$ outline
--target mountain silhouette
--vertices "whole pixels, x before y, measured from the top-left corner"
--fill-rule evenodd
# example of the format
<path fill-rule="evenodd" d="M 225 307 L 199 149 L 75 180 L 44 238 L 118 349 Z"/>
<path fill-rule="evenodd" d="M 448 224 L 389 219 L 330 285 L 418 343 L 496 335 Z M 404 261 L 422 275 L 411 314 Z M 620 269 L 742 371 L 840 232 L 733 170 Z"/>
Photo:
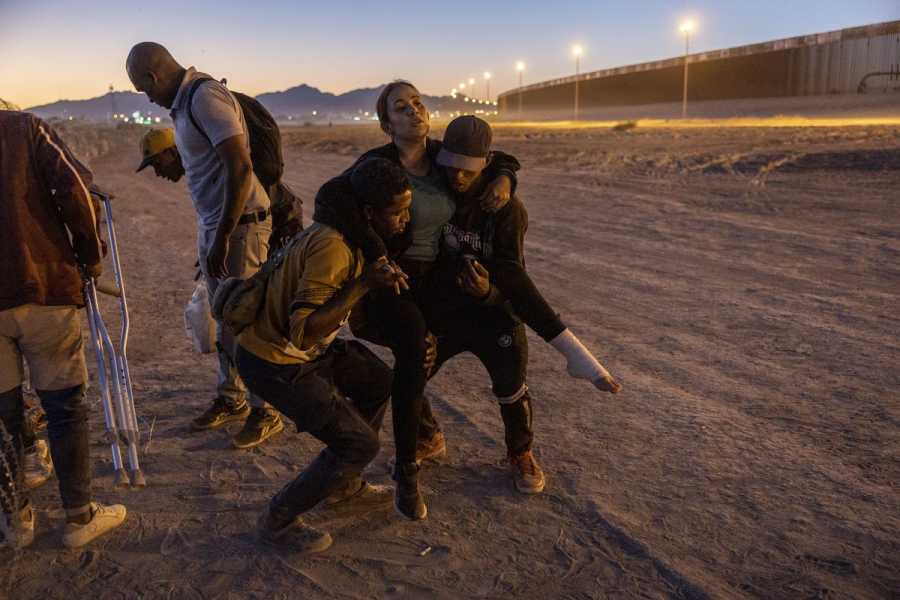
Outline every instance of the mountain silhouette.
<path fill-rule="evenodd" d="M 386 84 L 371 88 L 361 88 L 337 95 L 305 84 L 301 84 L 282 91 L 261 93 L 255 97 L 279 120 L 296 120 L 300 121 L 368 119 L 375 115 L 375 100 Z M 43 118 L 74 118 L 98 121 L 109 120 L 114 113 L 130 116 L 136 111 L 146 116 L 159 117 L 164 121 L 169 119 L 168 110 L 149 102 L 146 95 L 128 91 L 115 91 L 93 98 L 82 100 L 62 100 L 25 109 Z M 470 109 L 474 105 L 463 101 L 462 97 L 438 96 L 423 95 L 423 99 L 430 110 L 443 112 Z"/>

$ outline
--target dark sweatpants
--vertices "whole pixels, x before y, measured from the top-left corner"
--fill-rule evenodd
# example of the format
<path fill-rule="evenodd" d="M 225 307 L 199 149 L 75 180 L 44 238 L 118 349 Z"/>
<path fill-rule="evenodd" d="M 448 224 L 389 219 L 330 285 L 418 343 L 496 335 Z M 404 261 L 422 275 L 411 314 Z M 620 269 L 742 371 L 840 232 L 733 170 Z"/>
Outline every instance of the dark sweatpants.
<path fill-rule="evenodd" d="M 239 373 L 248 388 L 292 420 L 299 431 L 307 431 L 327 446 L 300 474 L 273 497 L 270 504 L 270 515 L 279 521 L 286 522 L 312 508 L 322 500 L 357 477 L 378 453 L 380 429 L 390 392 L 392 373 L 388 366 L 360 343 L 336 339 L 323 356 L 310 363 L 287 365 L 272 364 L 238 346 L 235 363 Z"/>
<path fill-rule="evenodd" d="M 438 338 L 438 356 L 432 375 L 449 359 L 463 352 L 470 352 L 478 358 L 487 370 L 492 382 L 492 389 L 498 401 L 505 428 L 505 437 L 508 453 L 515 454 L 531 449 L 533 440 L 531 400 L 525 383 L 528 358 L 528 347 L 524 326 L 501 307 L 474 307 L 456 312 L 432 323 L 432 331 Z M 420 439 L 429 439 L 440 429 L 427 399 L 423 397 L 418 435 Z"/>

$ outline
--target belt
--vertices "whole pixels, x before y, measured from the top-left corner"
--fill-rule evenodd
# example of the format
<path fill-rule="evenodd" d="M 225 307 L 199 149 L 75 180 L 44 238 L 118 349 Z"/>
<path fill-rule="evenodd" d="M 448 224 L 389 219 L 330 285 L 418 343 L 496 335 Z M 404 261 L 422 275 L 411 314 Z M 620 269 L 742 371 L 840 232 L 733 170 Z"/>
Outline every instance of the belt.
<path fill-rule="evenodd" d="M 263 221 L 268 217 L 270 213 L 269 209 L 261 209 L 251 213 L 247 213 L 241 216 L 238 222 L 240 225 L 252 223 L 257 223 Z"/>

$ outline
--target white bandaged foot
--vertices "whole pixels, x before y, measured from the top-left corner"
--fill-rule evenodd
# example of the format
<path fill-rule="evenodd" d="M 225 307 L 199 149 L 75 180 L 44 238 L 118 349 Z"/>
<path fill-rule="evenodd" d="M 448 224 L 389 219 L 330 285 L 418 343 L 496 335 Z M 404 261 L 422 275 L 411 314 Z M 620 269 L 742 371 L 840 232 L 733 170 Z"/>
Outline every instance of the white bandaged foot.
<path fill-rule="evenodd" d="M 602 383 L 613 378 L 607 370 L 580 341 L 568 328 L 548 343 L 567 359 L 567 371 L 570 376 L 591 381 L 597 388 L 606 390 L 606 386 L 601 387 Z"/>

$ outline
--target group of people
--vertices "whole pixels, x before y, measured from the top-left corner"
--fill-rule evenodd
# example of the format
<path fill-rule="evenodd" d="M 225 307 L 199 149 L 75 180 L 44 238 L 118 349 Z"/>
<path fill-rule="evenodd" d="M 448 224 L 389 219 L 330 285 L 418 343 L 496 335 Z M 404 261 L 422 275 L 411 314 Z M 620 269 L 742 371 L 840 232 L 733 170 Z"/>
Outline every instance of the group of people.
<path fill-rule="evenodd" d="M 518 160 L 492 148 L 491 125 L 475 116 L 458 117 L 447 126 L 442 141 L 429 138 L 430 115 L 413 83 L 398 80 L 383 88 L 375 109 L 389 143 L 364 153 L 354 165 L 319 188 L 312 224 L 272 237 L 272 212 L 284 185 L 263 185 L 254 171 L 248 125 L 236 95 L 209 75 L 181 66 L 162 45 L 146 41 L 132 48 L 125 67 L 136 90 L 170 111 L 175 130 L 151 130 L 143 140 L 141 169 L 152 165 L 157 175 L 177 182 L 184 174 L 197 215 L 199 268 L 206 280 L 217 323 L 218 389 L 213 404 L 190 424 L 197 432 L 244 420 L 233 445 L 251 448 L 283 430 L 285 417 L 325 445 L 316 458 L 271 499 L 258 524 L 262 541 L 311 553 L 328 549 L 332 537 L 304 522 L 302 515 L 318 505 L 363 509 L 392 504 L 401 515 L 414 520 L 426 519 L 427 507 L 419 482 L 421 466 L 446 454 L 446 438 L 424 394 L 426 383 L 451 357 L 469 351 L 485 366 L 502 418 L 512 483 L 521 494 L 542 492 L 546 478 L 533 452 L 533 400 L 527 384 L 527 326 L 565 357 L 569 375 L 588 380 L 599 390 L 617 393 L 620 385 L 560 319 L 528 275 L 523 255 L 528 212 L 516 194 Z M 0 197 L 1 216 L 19 220 L 13 236 L 1 242 L 17 249 L 19 264 L 3 269 L 0 313 L 0 418 L 11 443 L 3 445 L 8 470 L 0 469 L 5 527 L 23 547 L 34 535 L 34 513 L 21 486 L 22 432 L 22 356 L 28 360 L 34 385 L 48 415 L 48 435 L 68 522 L 63 543 L 78 546 L 119 525 L 125 517 L 124 506 L 105 507 L 91 500 L 84 393 L 85 374 L 78 317 L 81 277 L 98 277 L 102 251 L 88 187 L 91 176 L 41 120 L 22 112 L 0 117 L 0 135 L 24 140 L 19 160 L 0 154 L 0 177 L 34 180 Z M 379 434 L 389 401 L 394 435 L 393 488 L 364 481 L 363 472 L 380 450 Z M 395 360 L 392 369 L 359 340 L 389 348 Z M 47 246 L 60 256 L 55 262 L 28 259 Z M 356 340 L 337 337 L 346 322 Z M 46 214 L 24 208 L 38 204 Z"/>

